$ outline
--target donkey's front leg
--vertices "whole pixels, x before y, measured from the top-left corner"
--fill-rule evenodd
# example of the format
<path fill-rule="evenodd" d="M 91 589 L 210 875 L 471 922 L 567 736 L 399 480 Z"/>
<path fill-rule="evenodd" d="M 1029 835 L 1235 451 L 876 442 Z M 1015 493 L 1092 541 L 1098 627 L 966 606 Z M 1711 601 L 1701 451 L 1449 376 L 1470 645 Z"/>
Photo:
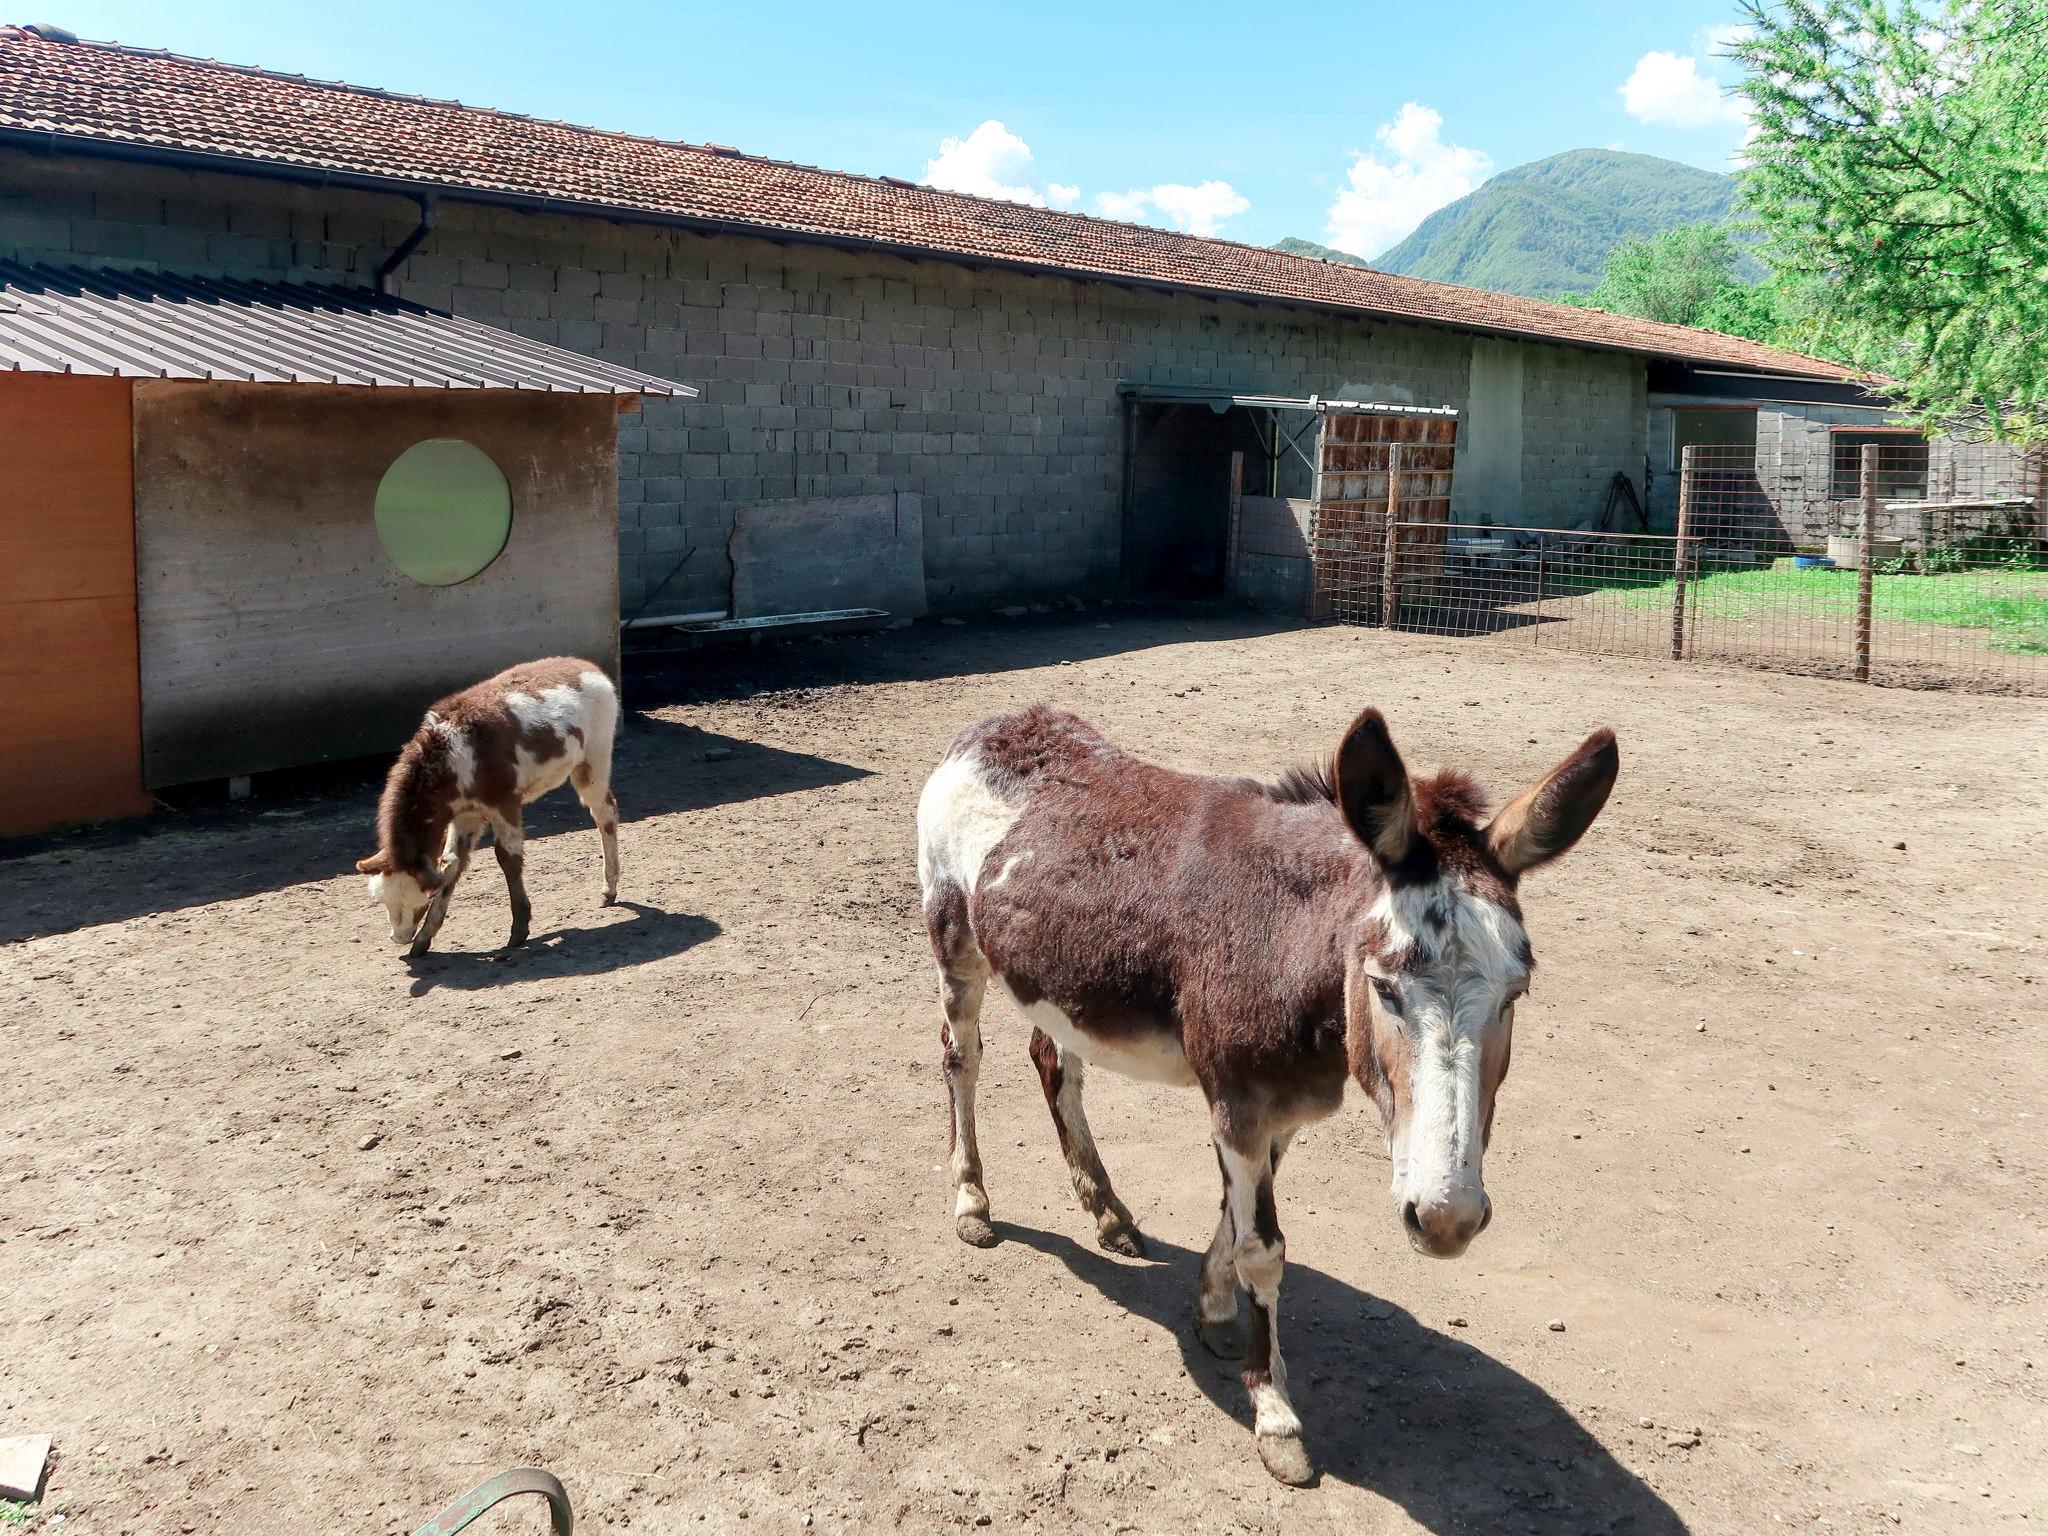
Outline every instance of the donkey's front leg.
<path fill-rule="evenodd" d="M 509 815 L 502 812 L 494 819 L 494 851 L 506 881 L 512 916 L 512 927 L 506 944 L 507 949 L 521 947 L 527 940 L 530 928 L 531 906 L 523 882 L 523 822 L 516 807 Z"/>
<path fill-rule="evenodd" d="M 431 944 L 445 920 L 455 887 L 466 871 L 481 832 L 481 827 L 451 825 L 443 853 L 444 880 L 431 899 L 408 952 L 410 958 L 429 954 Z"/>
<path fill-rule="evenodd" d="M 1285 1242 L 1277 1221 L 1273 1185 L 1276 1137 L 1263 1130 L 1248 1139 L 1237 1129 L 1250 1121 L 1250 1106 L 1217 1106 L 1215 1143 L 1224 1174 L 1227 1214 L 1235 1235 L 1233 1255 L 1237 1277 L 1250 1296 L 1250 1323 L 1243 1379 L 1253 1405 L 1258 1448 L 1269 1473 L 1284 1483 L 1299 1485 L 1312 1481 L 1315 1473 L 1303 1447 L 1301 1425 L 1286 1392 L 1286 1371 L 1278 1337 L 1278 1293 L 1284 1265 Z"/>

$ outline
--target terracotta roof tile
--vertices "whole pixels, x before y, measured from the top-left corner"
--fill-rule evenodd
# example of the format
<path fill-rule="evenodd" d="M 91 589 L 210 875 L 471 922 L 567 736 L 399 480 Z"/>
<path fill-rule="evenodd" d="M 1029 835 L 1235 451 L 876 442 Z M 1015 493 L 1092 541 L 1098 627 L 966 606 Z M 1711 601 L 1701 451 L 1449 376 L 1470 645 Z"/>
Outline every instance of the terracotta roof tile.
<path fill-rule="evenodd" d="M 1305 304 L 1735 368 L 1831 379 L 1854 377 L 1844 366 L 1714 333 L 1325 262 L 1269 249 L 747 156 L 719 147 L 657 140 L 428 99 L 105 44 L 55 42 L 0 29 L 0 136 L 8 131 L 294 166 L 484 194 L 510 194 L 627 213 L 879 246 L 1220 295 Z"/>

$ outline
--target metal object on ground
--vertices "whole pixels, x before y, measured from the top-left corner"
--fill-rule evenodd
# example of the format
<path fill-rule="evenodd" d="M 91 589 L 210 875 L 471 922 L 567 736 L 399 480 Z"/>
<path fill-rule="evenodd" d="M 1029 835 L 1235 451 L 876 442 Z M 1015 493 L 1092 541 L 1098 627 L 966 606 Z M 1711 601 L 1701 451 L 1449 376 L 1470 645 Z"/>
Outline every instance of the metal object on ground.
<path fill-rule="evenodd" d="M 493 1477 L 461 1496 L 413 1532 L 411 1536 L 453 1536 L 472 1524 L 480 1516 L 503 1501 L 524 1494 L 534 1494 L 547 1500 L 552 1536 L 572 1536 L 573 1516 L 566 1490 L 555 1476 L 539 1468 L 515 1468 Z"/>

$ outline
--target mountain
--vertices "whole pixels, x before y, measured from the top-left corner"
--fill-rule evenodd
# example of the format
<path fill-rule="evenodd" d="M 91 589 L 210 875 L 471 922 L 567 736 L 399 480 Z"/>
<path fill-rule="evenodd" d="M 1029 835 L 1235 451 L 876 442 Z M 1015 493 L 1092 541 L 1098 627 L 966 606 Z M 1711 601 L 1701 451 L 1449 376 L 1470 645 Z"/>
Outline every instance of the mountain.
<path fill-rule="evenodd" d="M 1363 267 L 1369 267 L 1370 263 L 1356 255 L 1305 239 L 1289 236 L 1275 242 L 1271 248 L 1295 255 Z"/>
<path fill-rule="evenodd" d="M 1682 224 L 1725 221 L 1735 213 L 1738 178 L 1659 158 L 1615 151 L 1586 149 L 1565 152 L 1499 173 L 1473 192 L 1432 213 L 1411 235 L 1371 262 L 1385 271 L 1533 297 L 1590 292 L 1597 284 L 1608 253 L 1625 239 L 1645 237 Z"/>

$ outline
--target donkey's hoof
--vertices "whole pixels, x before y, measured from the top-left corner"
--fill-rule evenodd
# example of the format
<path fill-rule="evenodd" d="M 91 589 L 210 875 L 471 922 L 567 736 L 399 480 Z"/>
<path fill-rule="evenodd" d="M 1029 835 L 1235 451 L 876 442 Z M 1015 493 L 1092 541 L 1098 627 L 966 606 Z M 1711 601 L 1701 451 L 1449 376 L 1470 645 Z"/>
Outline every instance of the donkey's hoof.
<path fill-rule="evenodd" d="M 1127 1221 L 1118 1221 L 1098 1229 L 1097 1243 L 1104 1250 L 1129 1258 L 1141 1259 L 1147 1256 L 1147 1250 L 1144 1240 L 1134 1225 Z"/>
<path fill-rule="evenodd" d="M 603 897 L 601 905 L 607 907 L 617 904 L 618 897 L 616 891 L 607 891 Z"/>
<path fill-rule="evenodd" d="M 416 937 L 409 947 L 406 953 L 408 959 L 415 959 L 427 956 L 430 952 L 431 939 L 424 937 Z"/>
<path fill-rule="evenodd" d="M 1304 1486 L 1312 1482 L 1316 1475 L 1299 1434 L 1261 1434 L 1257 1436 L 1258 1449 L 1265 1467 L 1276 1480 L 1291 1486 Z"/>
<path fill-rule="evenodd" d="M 993 1247 L 997 1241 L 997 1234 L 987 1217 L 975 1214 L 964 1214 L 956 1217 L 956 1232 L 962 1241 L 977 1248 Z"/>
<path fill-rule="evenodd" d="M 1225 1360 L 1240 1360 L 1246 1352 L 1245 1332 L 1240 1313 L 1221 1320 L 1205 1319 L 1197 1313 L 1195 1320 L 1195 1328 L 1199 1341 L 1212 1355 Z"/>

